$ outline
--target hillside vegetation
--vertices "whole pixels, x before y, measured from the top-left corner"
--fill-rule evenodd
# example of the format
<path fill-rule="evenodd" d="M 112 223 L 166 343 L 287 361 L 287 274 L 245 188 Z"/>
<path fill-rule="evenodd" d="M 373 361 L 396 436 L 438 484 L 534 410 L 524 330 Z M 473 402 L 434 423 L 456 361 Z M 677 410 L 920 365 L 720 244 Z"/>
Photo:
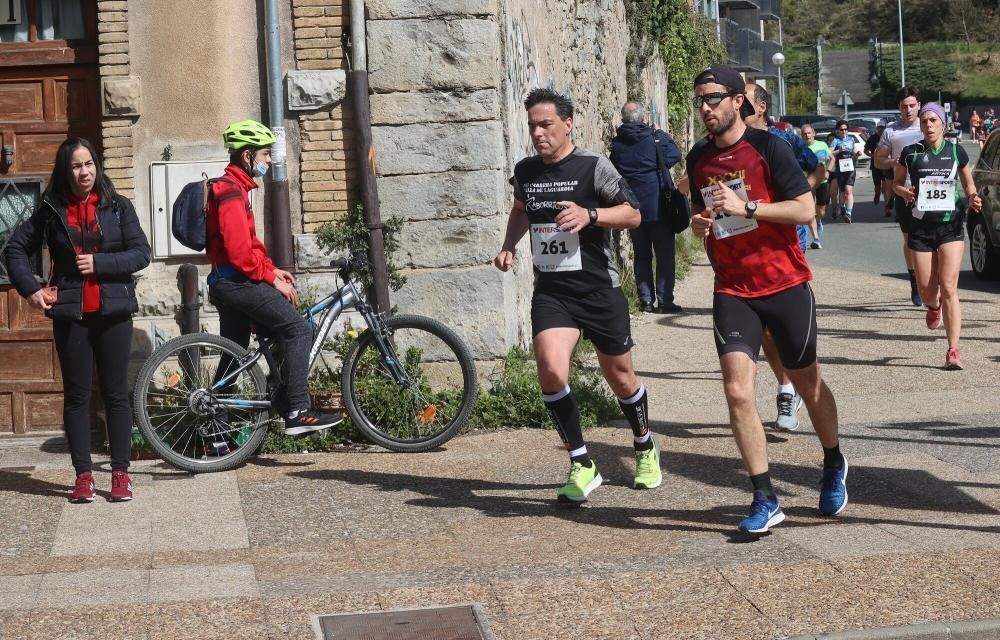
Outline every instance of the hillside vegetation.
<path fill-rule="evenodd" d="M 1000 30 L 1000 0 L 952 0 L 948 2 L 925 0 L 906 0 L 903 5 L 906 82 L 933 96 L 940 91 L 943 99 L 966 104 L 1000 99 L 1000 47 L 995 37 Z M 892 105 L 901 79 L 898 42 L 897 3 L 884 0 L 785 0 L 783 10 L 789 113 L 815 111 L 816 61 L 816 40 L 822 36 L 824 49 L 860 49 L 868 52 L 869 68 L 857 70 L 872 78 L 873 102 L 880 103 L 884 93 L 886 105 Z M 872 46 L 875 36 L 882 42 L 880 50 Z"/>
<path fill-rule="evenodd" d="M 850 47 L 867 44 L 868 39 L 876 36 L 884 42 L 898 42 L 898 22 L 897 3 L 890 0 L 783 0 L 782 19 L 786 44 L 797 45 L 815 44 L 817 37 L 821 36 L 837 47 Z M 1000 23 L 1000 0 L 906 0 L 902 3 L 904 40 L 906 44 L 924 42 L 958 41 L 971 48 L 976 42 L 994 46 Z"/>

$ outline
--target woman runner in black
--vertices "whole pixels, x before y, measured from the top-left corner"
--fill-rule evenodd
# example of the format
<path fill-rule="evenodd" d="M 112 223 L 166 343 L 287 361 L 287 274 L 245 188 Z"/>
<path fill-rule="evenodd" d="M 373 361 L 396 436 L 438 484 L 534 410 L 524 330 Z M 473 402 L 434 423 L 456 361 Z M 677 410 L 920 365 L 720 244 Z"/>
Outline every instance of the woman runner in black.
<path fill-rule="evenodd" d="M 912 222 L 907 245 L 913 253 L 916 276 L 921 299 L 927 307 L 926 326 L 933 330 L 944 326 L 948 341 L 945 368 L 951 370 L 963 369 L 958 345 L 961 327 L 961 312 L 957 289 L 964 249 L 964 211 L 960 208 L 955 178 L 960 180 L 969 202 L 969 209 L 979 212 L 983 201 L 977 193 L 966 152 L 958 144 L 945 140 L 944 131 L 946 118 L 943 109 L 935 103 L 928 103 L 920 109 L 918 114 L 923 140 L 903 148 L 895 172 L 893 190 L 912 210 Z M 912 186 L 904 186 L 908 176 Z"/>

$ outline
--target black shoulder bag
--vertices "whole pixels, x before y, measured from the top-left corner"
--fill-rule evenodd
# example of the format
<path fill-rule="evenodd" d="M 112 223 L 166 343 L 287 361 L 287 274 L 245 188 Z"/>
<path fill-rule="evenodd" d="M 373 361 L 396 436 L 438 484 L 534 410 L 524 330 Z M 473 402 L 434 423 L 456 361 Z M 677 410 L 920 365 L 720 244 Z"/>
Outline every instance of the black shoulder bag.
<path fill-rule="evenodd" d="M 675 234 L 683 232 L 690 225 L 691 209 L 687 198 L 678 188 L 665 188 L 664 183 L 669 175 L 668 170 L 663 160 L 659 144 L 654 137 L 654 141 L 660 180 L 660 190 L 667 218 L 666 222 Z"/>

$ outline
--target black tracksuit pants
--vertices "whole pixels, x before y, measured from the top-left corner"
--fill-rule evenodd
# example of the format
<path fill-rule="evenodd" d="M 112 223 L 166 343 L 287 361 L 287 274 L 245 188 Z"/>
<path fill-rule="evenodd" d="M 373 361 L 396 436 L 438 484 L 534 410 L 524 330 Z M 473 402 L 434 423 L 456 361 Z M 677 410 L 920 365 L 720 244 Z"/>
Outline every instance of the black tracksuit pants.
<path fill-rule="evenodd" d="M 132 412 L 128 394 L 128 367 L 131 349 L 133 327 L 131 315 L 105 317 L 95 314 L 85 314 L 83 320 L 57 319 L 53 322 L 54 340 L 61 364 L 64 392 L 63 422 L 71 453 L 72 464 L 78 474 L 92 469 L 91 455 L 90 400 L 93 367 L 96 362 L 100 389 L 106 411 L 112 470 L 127 470 L 131 455 Z"/>

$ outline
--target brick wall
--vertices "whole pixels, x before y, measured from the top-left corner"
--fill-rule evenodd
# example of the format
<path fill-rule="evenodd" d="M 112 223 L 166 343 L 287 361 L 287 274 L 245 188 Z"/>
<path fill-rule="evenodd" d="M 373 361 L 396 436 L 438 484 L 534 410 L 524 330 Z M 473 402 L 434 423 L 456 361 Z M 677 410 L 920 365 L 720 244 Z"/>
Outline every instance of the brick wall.
<path fill-rule="evenodd" d="M 346 98 L 342 103 L 334 107 L 305 113 L 299 116 L 301 136 L 301 201 L 304 231 L 311 232 L 324 222 L 331 221 L 343 215 L 353 203 L 352 192 L 356 181 L 351 151 L 354 143 L 353 132 L 353 116 L 349 102 Z M 344 36 L 349 26 L 349 2 L 345 0 L 292 0 L 295 60 L 297 70 L 349 70 L 344 45 L 347 40 Z"/>
<path fill-rule="evenodd" d="M 129 52 L 128 2 L 119 0 L 97 0 L 98 22 L 99 66 L 102 80 L 115 77 L 128 77 L 130 73 Z M 114 183 L 118 191 L 130 198 L 134 198 L 135 181 L 133 140 L 131 127 L 134 119 L 126 117 L 104 117 L 102 121 L 102 144 L 104 152 L 103 160 L 106 174 Z"/>

